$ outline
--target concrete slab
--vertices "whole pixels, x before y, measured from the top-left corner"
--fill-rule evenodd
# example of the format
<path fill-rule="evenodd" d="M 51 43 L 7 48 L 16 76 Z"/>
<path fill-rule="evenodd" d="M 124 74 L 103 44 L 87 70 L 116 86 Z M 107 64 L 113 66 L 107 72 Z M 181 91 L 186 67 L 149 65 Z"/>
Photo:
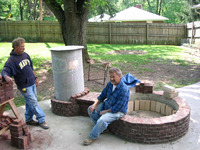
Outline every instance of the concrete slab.
<path fill-rule="evenodd" d="M 39 127 L 35 127 L 29 126 L 30 129 L 35 138 L 35 141 L 31 143 L 29 149 L 34 150 L 47 150 L 45 149 L 52 150 L 87 150 L 113 150 L 151 150 L 149 149 L 158 150 L 168 150 L 170 149 L 177 150 L 181 149 L 194 150 L 200 149 L 200 113 L 199 109 L 200 105 L 200 82 L 192 85 L 177 89 L 179 91 L 180 97 L 186 99 L 191 108 L 191 114 L 189 130 L 187 134 L 180 139 L 176 141 L 171 142 L 164 144 L 141 144 L 128 142 L 109 133 L 102 134 L 92 145 L 88 146 L 83 146 L 82 143 L 84 139 L 88 136 L 93 126 L 93 124 L 89 118 L 90 117 L 84 117 L 80 116 L 74 117 L 66 117 L 58 116 L 52 113 L 51 109 L 50 100 L 47 100 L 39 102 L 40 107 L 43 109 L 46 115 L 46 120 L 50 127 L 50 130 L 44 130 Z M 0 139 L 0 146 L 2 150 L 16 150 L 17 148 L 12 147 L 9 140 L 4 140 Z M 24 106 L 18 108 L 21 114 L 24 114 Z"/>

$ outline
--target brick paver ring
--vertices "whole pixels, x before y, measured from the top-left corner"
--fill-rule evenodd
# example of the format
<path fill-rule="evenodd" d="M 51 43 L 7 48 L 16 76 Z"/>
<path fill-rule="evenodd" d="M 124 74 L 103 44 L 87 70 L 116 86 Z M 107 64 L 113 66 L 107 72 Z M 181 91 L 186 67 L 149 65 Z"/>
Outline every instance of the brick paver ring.
<path fill-rule="evenodd" d="M 112 123 L 109 127 L 109 131 L 122 138 L 128 141 L 150 144 L 163 143 L 171 141 L 178 139 L 187 133 L 189 127 L 190 113 L 190 108 L 186 101 L 179 97 L 167 98 L 163 96 L 163 91 L 154 91 L 151 93 L 144 94 L 142 93 L 134 93 L 134 99 L 128 103 L 131 103 L 133 107 L 133 111 L 138 110 L 143 110 L 154 111 L 160 113 L 165 116 L 157 118 L 142 118 L 134 116 L 128 115 Z"/>

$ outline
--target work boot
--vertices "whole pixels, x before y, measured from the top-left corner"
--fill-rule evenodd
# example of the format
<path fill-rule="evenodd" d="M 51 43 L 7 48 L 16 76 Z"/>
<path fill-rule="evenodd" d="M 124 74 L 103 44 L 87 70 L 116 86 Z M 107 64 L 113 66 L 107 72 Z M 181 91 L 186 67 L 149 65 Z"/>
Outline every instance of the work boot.
<path fill-rule="evenodd" d="M 94 140 L 89 137 L 85 139 L 83 143 L 86 147 L 87 146 L 93 143 L 95 140 Z"/>
<path fill-rule="evenodd" d="M 31 121 L 27 121 L 26 124 L 29 125 L 38 126 L 40 124 L 36 121 L 32 120 Z"/>
<path fill-rule="evenodd" d="M 47 123 L 45 122 L 41 123 L 40 122 L 39 126 L 44 129 L 49 129 L 49 127 Z"/>

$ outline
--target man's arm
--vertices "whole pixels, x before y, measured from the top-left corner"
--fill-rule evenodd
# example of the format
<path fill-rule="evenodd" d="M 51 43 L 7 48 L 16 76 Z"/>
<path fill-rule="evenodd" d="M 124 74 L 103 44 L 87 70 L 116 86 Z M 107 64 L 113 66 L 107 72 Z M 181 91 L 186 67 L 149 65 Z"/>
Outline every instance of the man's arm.
<path fill-rule="evenodd" d="M 11 72 L 13 72 L 10 66 L 12 65 L 7 62 L 4 67 L 1 73 L 1 74 L 3 78 L 3 80 L 4 78 L 6 82 L 14 84 L 12 83 L 14 82 L 12 78 L 11 78 L 13 73 Z"/>

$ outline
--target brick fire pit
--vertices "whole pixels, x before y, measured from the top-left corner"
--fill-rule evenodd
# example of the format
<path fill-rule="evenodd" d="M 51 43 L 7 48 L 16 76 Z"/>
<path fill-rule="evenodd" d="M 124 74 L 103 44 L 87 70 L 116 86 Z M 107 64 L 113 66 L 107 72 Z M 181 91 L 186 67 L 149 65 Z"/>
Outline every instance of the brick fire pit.
<path fill-rule="evenodd" d="M 177 92 L 168 93 L 161 91 L 153 91 L 153 85 L 148 83 L 142 82 L 136 86 L 136 90 L 130 95 L 128 113 L 122 118 L 110 124 L 108 128 L 110 132 L 128 141 L 149 144 L 164 143 L 176 140 L 178 139 L 187 133 L 189 127 L 190 113 L 190 108 L 186 101 L 177 96 Z M 58 115 L 69 116 L 81 115 L 82 116 L 88 116 L 87 111 L 88 106 L 94 103 L 97 97 L 101 93 L 91 92 L 90 91 L 87 95 L 88 89 L 85 89 L 82 93 L 83 97 L 79 94 L 73 95 L 70 102 L 65 102 L 52 99 L 52 111 Z M 156 112 L 164 116 L 156 118 L 151 118 L 133 116 L 128 114 L 133 111 L 137 111 L 139 110 L 143 111 Z M 70 110 L 71 107 L 74 113 Z M 76 111 L 73 110 L 76 109 Z"/>
<path fill-rule="evenodd" d="M 186 101 L 182 100 L 179 96 L 172 99 L 168 99 L 163 96 L 163 92 L 155 92 L 155 91 L 151 94 L 140 94 L 136 93 L 135 100 L 129 102 L 133 107 L 133 111 L 138 110 L 154 111 L 165 115 L 165 116 L 157 118 L 141 118 L 129 115 L 126 115 L 121 119 L 112 123 L 109 127 L 109 130 L 116 135 L 128 141 L 150 144 L 163 143 L 176 140 L 178 139 L 187 133 L 189 126 L 190 112 L 190 108 Z M 136 100 L 139 98 L 141 100 Z"/>

